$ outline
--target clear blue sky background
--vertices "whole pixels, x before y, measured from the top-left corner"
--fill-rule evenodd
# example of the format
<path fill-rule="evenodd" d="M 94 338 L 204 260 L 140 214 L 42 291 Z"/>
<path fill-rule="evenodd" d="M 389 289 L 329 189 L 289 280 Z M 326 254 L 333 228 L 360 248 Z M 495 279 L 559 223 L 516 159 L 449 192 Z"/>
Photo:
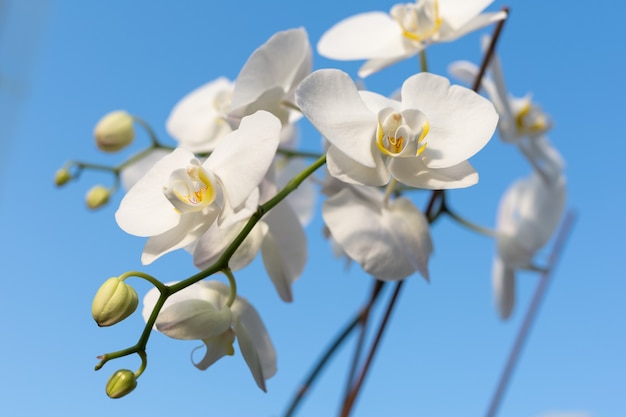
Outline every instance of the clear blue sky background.
<path fill-rule="evenodd" d="M 268 382 L 268 394 L 257 389 L 240 355 L 223 359 L 204 373 L 193 368 L 188 357 L 197 343 L 176 341 L 155 333 L 148 344 L 149 365 L 133 395 L 112 401 L 103 393 L 106 380 L 117 368 L 137 368 L 137 357 L 113 361 L 95 373 L 96 355 L 133 345 L 144 326 L 139 313 L 113 328 L 99 329 L 90 316 L 91 298 L 103 280 L 132 269 L 141 269 L 167 281 L 185 278 L 195 271 L 185 252 L 168 255 L 145 269 L 138 261 L 144 240 L 124 234 L 112 218 L 121 195 L 116 195 L 109 206 L 93 214 L 83 206 L 84 193 L 95 183 L 110 184 L 108 176 L 90 172 L 60 191 L 52 185 L 53 173 L 69 158 L 115 165 L 121 156 L 102 155 L 95 148 L 91 134 L 95 122 L 105 113 L 122 107 L 150 122 L 161 138 L 168 138 L 163 124 L 171 108 L 186 93 L 221 74 L 233 79 L 251 52 L 277 31 L 304 25 L 314 45 L 324 30 L 342 18 L 367 10 L 388 10 L 394 1 L 147 1 L 2 1 L 0 28 L 0 217 L 2 274 L 0 367 L 3 383 L 0 392 L 1 415 L 127 416 L 132 415 L 279 416 L 316 356 L 368 294 L 371 280 L 355 266 L 345 273 L 342 260 L 335 260 L 322 237 L 320 216 L 308 227 L 310 262 L 296 287 L 294 304 L 280 302 L 258 261 L 237 275 L 241 292 L 261 311 L 278 352 L 278 374 Z M 626 312 L 624 190 L 626 62 L 624 56 L 626 5 L 614 0 L 601 3 L 498 0 L 490 9 L 510 5 L 512 12 L 498 47 L 509 89 L 519 97 L 529 91 L 557 123 L 549 136 L 568 161 L 569 206 L 580 215 L 499 414 L 508 417 L 536 417 L 550 411 L 583 411 L 598 417 L 626 416 Z M 481 416 L 485 411 L 538 277 L 532 274 L 520 274 L 518 305 L 510 321 L 501 323 L 492 304 L 490 275 L 494 243 L 443 219 L 433 229 L 435 252 L 431 262 L 431 284 L 414 275 L 404 290 L 355 412 L 356 416 Z M 529 173 L 529 166 L 514 150 L 494 140 L 472 161 L 482 176 L 477 186 L 450 194 L 454 208 L 479 223 L 492 226 L 500 195 L 513 180 Z M 302 407 L 300 417 L 335 415 L 351 350 L 343 349 Z M 441 74 L 453 59 L 480 60 L 477 33 L 457 42 L 428 49 L 431 70 Z M 368 88 L 388 95 L 418 67 L 411 60 L 368 78 Z M 359 63 L 337 63 L 315 56 L 314 68 L 339 67 L 355 75 Z M 305 127 L 302 141 L 304 149 L 319 150 L 319 134 Z M 134 281 L 141 296 L 149 288 L 144 282 Z M 135 151 L 148 139 L 140 132 Z"/>

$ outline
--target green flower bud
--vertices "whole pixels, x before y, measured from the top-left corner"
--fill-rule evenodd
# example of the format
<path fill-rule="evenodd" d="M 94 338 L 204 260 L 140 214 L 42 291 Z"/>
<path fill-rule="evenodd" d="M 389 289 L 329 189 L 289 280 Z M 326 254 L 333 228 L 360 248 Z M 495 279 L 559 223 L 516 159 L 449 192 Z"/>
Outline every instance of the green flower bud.
<path fill-rule="evenodd" d="M 109 189 L 101 185 L 98 185 L 93 187 L 87 192 L 86 197 L 86 205 L 91 209 L 96 209 L 101 207 L 108 203 L 110 195 Z"/>
<path fill-rule="evenodd" d="M 137 380 L 135 374 L 130 370 L 126 369 L 122 369 L 115 372 L 109 379 L 106 385 L 106 393 L 111 398 L 120 398 L 132 392 L 137 387 Z"/>
<path fill-rule="evenodd" d="M 110 326 L 123 320 L 133 313 L 136 309 L 138 305 L 138 296 L 136 292 L 133 288 L 117 277 L 111 277 L 98 289 L 92 304 L 92 315 L 94 319 L 100 327 Z"/>
<path fill-rule="evenodd" d="M 132 142 L 134 138 L 133 117 L 125 111 L 114 111 L 104 116 L 95 126 L 94 133 L 96 144 L 99 149 L 106 152 L 115 152 L 121 150 Z"/>
<path fill-rule="evenodd" d="M 70 173 L 68 169 L 64 168 L 61 168 L 56 172 L 54 180 L 55 181 L 55 185 L 60 187 L 64 185 L 72 179 L 71 173 Z"/>

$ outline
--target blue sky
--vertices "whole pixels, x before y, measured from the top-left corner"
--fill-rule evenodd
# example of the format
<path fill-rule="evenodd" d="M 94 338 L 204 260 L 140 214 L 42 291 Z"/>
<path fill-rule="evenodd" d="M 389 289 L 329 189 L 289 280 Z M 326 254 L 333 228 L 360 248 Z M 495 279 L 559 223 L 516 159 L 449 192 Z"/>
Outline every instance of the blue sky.
<path fill-rule="evenodd" d="M 234 79 L 251 52 L 279 30 L 305 26 L 313 44 L 334 22 L 362 11 L 390 9 L 394 1 L 269 1 L 213 2 L 32 0 L 3 2 L 0 31 L 0 163 L 0 229 L 2 233 L 3 294 L 0 311 L 4 333 L 0 361 L 5 382 L 0 394 L 0 407 L 6 415 L 141 415 L 162 416 L 193 414 L 247 416 L 279 416 L 315 358 L 368 294 L 371 280 L 355 266 L 345 272 L 343 260 L 334 259 L 321 233 L 322 223 L 319 214 L 308 228 L 310 262 L 295 288 L 295 303 L 283 304 L 276 295 L 258 260 L 237 275 L 240 292 L 259 309 L 278 351 L 278 374 L 268 382 L 268 394 L 257 389 L 240 355 L 223 359 L 204 373 L 192 367 L 188 356 L 197 343 L 176 341 L 155 333 L 148 344 L 149 364 L 134 393 L 118 401 L 104 395 L 105 380 L 118 368 L 139 366 L 135 357 L 114 361 L 95 373 L 96 355 L 134 345 L 144 325 L 139 314 L 112 328 L 98 329 L 90 315 L 91 298 L 103 280 L 137 268 L 167 281 L 184 278 L 196 272 L 186 252 L 171 254 L 145 268 L 139 263 L 143 240 L 123 233 L 112 218 L 121 195 L 97 212 L 88 212 L 83 203 L 85 192 L 96 183 L 110 184 L 107 175 L 88 172 L 61 190 L 52 186 L 53 173 L 69 158 L 115 165 L 126 155 L 103 155 L 96 150 L 91 134 L 95 122 L 106 112 L 123 108 L 149 122 L 161 138 L 168 140 L 164 125 L 171 108 L 185 93 L 221 75 Z M 509 90 L 519 97 L 529 91 L 556 123 L 549 136 L 567 160 L 568 204 L 579 216 L 499 414 L 508 417 L 537 417 L 551 411 L 576 411 L 599 417 L 626 415 L 626 364 L 624 250 L 624 156 L 626 152 L 624 109 L 626 61 L 622 52 L 626 34 L 623 3 L 614 1 L 592 6 L 585 2 L 496 1 L 489 9 L 511 6 L 511 15 L 498 46 Z M 354 416 L 471 416 L 483 414 L 539 276 L 520 274 L 518 304 L 511 320 L 500 322 L 492 303 L 490 281 L 493 242 L 444 219 L 432 228 L 435 247 L 429 285 L 417 275 L 409 278 L 355 411 Z M 495 139 L 471 161 L 482 177 L 478 186 L 449 193 L 454 208 L 478 223 L 492 226 L 500 195 L 512 181 L 529 173 L 529 166 L 514 150 Z M 344 348 L 304 403 L 299 416 L 335 415 L 351 350 Z M 452 44 L 435 45 L 427 51 L 431 71 L 442 74 L 450 62 L 459 58 L 479 62 L 479 32 Z M 393 92 L 417 67 L 416 61 L 405 61 L 367 79 L 367 88 L 385 94 Z M 315 55 L 314 68 L 338 67 L 355 76 L 359 63 L 334 62 Z M 302 131 L 302 148 L 319 150 L 319 135 L 309 126 Z M 141 296 L 150 288 L 144 282 L 133 281 Z M 148 140 L 139 132 L 134 151 Z"/>

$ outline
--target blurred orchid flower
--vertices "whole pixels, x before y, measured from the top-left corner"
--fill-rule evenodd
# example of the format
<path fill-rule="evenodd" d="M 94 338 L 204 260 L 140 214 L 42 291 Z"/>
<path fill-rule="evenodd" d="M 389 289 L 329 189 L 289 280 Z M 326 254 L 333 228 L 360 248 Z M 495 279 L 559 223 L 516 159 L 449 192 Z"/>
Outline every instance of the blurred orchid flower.
<path fill-rule="evenodd" d="M 519 269 L 534 269 L 532 261 L 536 252 L 548 242 L 558 225 L 565 207 L 566 195 L 566 181 L 562 175 L 557 181 L 546 183 L 539 174 L 533 172 L 530 177 L 518 180 L 505 192 L 500 203 L 496 222 L 497 244 L 497 254 L 494 260 L 492 276 L 495 299 L 500 316 L 504 319 L 510 317 L 515 301 L 515 271 Z"/>
<path fill-rule="evenodd" d="M 443 189 L 469 187 L 478 181 L 478 175 L 467 160 L 485 146 L 495 131 L 498 116 L 490 102 L 467 88 L 451 85 L 446 78 L 428 73 L 420 73 L 409 78 L 403 83 L 400 102 L 371 92 L 359 91 L 348 75 L 338 70 L 318 70 L 304 80 L 296 92 L 296 101 L 305 115 L 330 143 L 327 155 L 327 166 L 332 176 L 349 183 L 376 186 L 387 184 L 391 176 L 409 186 L 428 189 Z"/>
<path fill-rule="evenodd" d="M 358 75 L 363 78 L 397 62 L 414 56 L 432 43 L 452 41 L 468 33 L 486 26 L 507 17 L 504 11 L 480 14 L 494 0 L 418 0 L 414 3 L 395 4 L 388 14 L 383 12 L 372 12 L 357 14 L 338 23 L 326 32 L 319 41 L 317 48 L 320 55 L 336 60 L 368 60 L 359 70 Z"/>
<path fill-rule="evenodd" d="M 229 287 L 219 281 L 201 281 L 169 297 L 165 302 L 155 322 L 155 329 L 172 338 L 182 340 L 202 340 L 206 348 L 203 358 L 194 365 L 203 371 L 223 356 L 234 354 L 233 343 L 236 338 L 242 354 L 259 388 L 266 392 L 265 381 L 276 373 L 276 353 L 262 320 L 255 308 L 244 298 L 237 296 L 232 305 L 228 307 Z M 143 317 L 147 322 L 159 297 L 159 291 L 155 288 L 148 292 L 144 298 Z"/>
<path fill-rule="evenodd" d="M 428 221 L 422 212 L 409 200 L 403 197 L 388 201 L 380 190 L 370 187 L 341 184 L 331 196 L 323 203 L 322 214 L 330 235 L 334 241 L 348 257 L 360 264 L 364 271 L 381 280 L 401 280 L 418 271 L 425 279 L 429 280 L 428 261 L 433 249 Z"/>
<path fill-rule="evenodd" d="M 180 148 L 159 160 L 128 192 L 122 200 L 115 216 L 118 224 L 124 231 L 133 235 L 149 237 L 142 255 L 142 262 L 147 265 L 164 254 L 191 244 L 201 236 L 218 217 L 221 224 L 227 216 L 233 221 L 241 219 L 234 215 L 240 211 L 243 217 L 250 214 L 256 207 L 258 200 L 258 186 L 272 163 L 279 141 L 280 123 L 276 117 L 264 111 L 260 111 L 243 119 L 239 129 L 230 133 L 226 139 L 220 142 L 206 161 L 201 162 L 189 151 Z"/>
<path fill-rule="evenodd" d="M 564 160 L 560 154 L 551 144 L 545 134 L 553 127 L 550 117 L 533 101 L 530 93 L 521 98 L 512 96 L 507 90 L 499 57 L 494 54 L 490 61 L 487 74 L 481 81 L 481 86 L 494 105 L 499 115 L 498 131 L 501 139 L 505 142 L 516 144 L 522 153 L 538 172 L 542 174 L 547 181 L 558 180 L 565 166 Z M 452 76 L 470 85 L 474 82 L 479 73 L 479 68 L 472 63 L 465 61 L 457 61 L 450 65 L 449 72 Z M 483 50 L 486 50 L 489 43 L 489 37 L 484 37 L 482 42 Z"/>

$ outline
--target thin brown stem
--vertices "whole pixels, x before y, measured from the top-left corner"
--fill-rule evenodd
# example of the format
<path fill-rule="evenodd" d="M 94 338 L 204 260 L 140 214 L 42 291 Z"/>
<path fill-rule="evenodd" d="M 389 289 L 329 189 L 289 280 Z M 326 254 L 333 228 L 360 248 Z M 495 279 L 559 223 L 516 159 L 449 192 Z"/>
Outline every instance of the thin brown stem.
<path fill-rule="evenodd" d="M 501 33 L 505 23 L 508 19 L 511 10 L 507 7 L 503 7 L 503 11 L 507 13 L 507 17 L 499 21 L 495 27 L 494 32 L 491 38 L 489 46 L 484 56 L 477 76 L 472 87 L 472 88 L 476 93 L 480 88 L 482 79 L 485 73 L 491 59 L 495 51 L 496 45 Z"/>
<path fill-rule="evenodd" d="M 383 318 L 380 324 L 376 335 L 360 373 L 344 402 L 340 415 L 342 417 L 348 417 L 350 414 L 369 370 L 374 357 L 383 335 L 401 289 L 402 289 L 405 279 L 397 282 L 395 289 L 389 302 Z"/>

